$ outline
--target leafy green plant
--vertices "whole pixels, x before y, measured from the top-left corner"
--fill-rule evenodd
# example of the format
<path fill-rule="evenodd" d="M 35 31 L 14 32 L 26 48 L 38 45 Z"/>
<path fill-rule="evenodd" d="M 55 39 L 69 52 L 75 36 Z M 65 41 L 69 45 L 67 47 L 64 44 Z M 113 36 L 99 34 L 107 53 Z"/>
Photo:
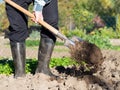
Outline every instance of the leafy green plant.
<path fill-rule="evenodd" d="M 52 68 L 56 66 L 67 66 L 71 65 L 76 64 L 76 62 L 67 57 L 63 58 L 53 58 L 50 63 L 50 67 L 52 67 Z"/>
<path fill-rule="evenodd" d="M 75 36 L 84 37 L 86 35 L 86 31 L 76 28 L 76 29 L 70 31 L 65 34 L 67 37 L 71 37 Z"/>
<path fill-rule="evenodd" d="M 86 31 L 80 30 L 81 29 L 70 30 L 69 32 L 65 33 L 67 37 L 71 38 L 73 36 L 77 36 L 82 39 L 90 42 L 98 46 L 99 48 L 104 49 L 109 49 L 120 50 L 119 46 L 112 46 L 111 42 L 110 44 L 110 39 L 117 38 L 118 38 L 116 33 L 118 33 L 112 29 L 114 28 L 109 28 L 105 27 L 103 28 L 97 29 L 90 33 L 91 34 L 86 34 Z"/>
<path fill-rule="evenodd" d="M 26 64 L 26 73 L 35 73 L 35 71 L 37 64 L 37 60 L 35 59 L 27 59 Z"/>
<path fill-rule="evenodd" d="M 14 73 L 14 70 L 13 61 L 8 59 L 3 59 L 3 57 L 0 61 L 0 74 L 4 74 L 9 75 Z M 50 67 L 52 68 L 56 66 L 67 66 L 71 65 L 76 64 L 76 62 L 67 57 L 63 58 L 52 58 L 50 62 Z M 35 59 L 27 59 L 26 64 L 26 73 L 34 73 L 37 65 L 37 60 Z"/>
<path fill-rule="evenodd" d="M 86 37 L 86 40 L 90 42 L 95 44 L 96 45 L 101 48 L 107 49 L 112 47 L 111 42 L 110 44 L 109 38 L 101 37 L 103 36 L 94 35 L 90 35 Z"/>
<path fill-rule="evenodd" d="M 117 32 L 114 30 L 112 30 L 114 29 L 110 27 L 110 28 L 105 27 L 98 30 L 99 31 L 99 35 L 103 37 L 107 37 L 111 39 L 114 38 L 118 38 Z M 96 33 L 95 30 L 94 32 Z"/>
<path fill-rule="evenodd" d="M 0 60 L 0 74 L 4 74 L 8 75 L 13 73 L 14 69 L 13 63 L 12 60 L 5 59 L 1 59 L 3 60 Z"/>

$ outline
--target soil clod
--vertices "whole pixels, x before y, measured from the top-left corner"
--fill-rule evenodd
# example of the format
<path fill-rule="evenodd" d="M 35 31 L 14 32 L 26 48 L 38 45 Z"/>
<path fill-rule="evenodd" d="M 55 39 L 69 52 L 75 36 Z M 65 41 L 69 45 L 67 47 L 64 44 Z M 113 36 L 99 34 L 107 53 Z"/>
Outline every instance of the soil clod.
<path fill-rule="evenodd" d="M 103 60 L 103 56 L 101 51 L 99 47 L 98 47 L 94 44 L 91 43 L 87 41 L 79 41 L 81 42 L 77 41 L 75 42 L 75 46 L 71 47 L 70 54 L 71 54 L 71 58 L 80 64 L 84 62 L 85 64 L 86 62 L 86 66 L 91 67 L 92 67 L 92 71 L 97 71 L 97 70 L 99 67 L 97 66 L 100 66 L 102 64 Z M 94 67 L 94 70 L 93 69 Z"/>

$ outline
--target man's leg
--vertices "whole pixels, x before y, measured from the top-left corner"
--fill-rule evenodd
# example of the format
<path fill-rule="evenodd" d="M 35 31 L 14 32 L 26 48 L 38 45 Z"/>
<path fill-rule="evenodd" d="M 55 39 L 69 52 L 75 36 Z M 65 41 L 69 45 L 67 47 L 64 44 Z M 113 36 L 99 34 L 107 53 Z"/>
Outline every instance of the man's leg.
<path fill-rule="evenodd" d="M 57 76 L 56 76 L 52 73 L 51 72 L 49 66 L 50 61 L 51 57 L 54 47 L 56 40 L 55 34 L 54 36 L 50 31 L 43 27 L 42 28 L 41 35 L 40 46 L 39 44 L 38 59 L 38 65 L 36 71 L 36 73 L 40 73 L 40 72 L 48 75 L 54 78 L 54 77 L 57 78 Z M 58 11 L 57 0 L 52 0 L 51 2 L 44 7 L 43 12 L 43 16 L 45 21 L 57 29 L 58 29 Z"/>
<path fill-rule="evenodd" d="M 25 59 L 26 57 L 25 52 L 26 54 L 25 45 L 25 40 L 28 36 L 27 23 L 27 16 L 17 10 L 11 6 L 7 4 L 6 3 L 6 8 L 8 19 L 10 23 L 10 24 L 9 28 L 10 32 L 8 35 L 10 41 L 11 51 L 13 59 L 14 64 L 15 72 L 14 74 L 15 78 L 25 76 Z M 23 0 L 19 0 L 15 2 L 20 5 L 26 9 L 27 9 L 29 4 Z"/>

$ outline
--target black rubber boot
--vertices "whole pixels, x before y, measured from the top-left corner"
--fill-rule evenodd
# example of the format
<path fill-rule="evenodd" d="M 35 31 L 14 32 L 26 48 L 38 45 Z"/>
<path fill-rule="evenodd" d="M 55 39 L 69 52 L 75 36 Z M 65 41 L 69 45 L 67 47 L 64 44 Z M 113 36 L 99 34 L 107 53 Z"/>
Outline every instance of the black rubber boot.
<path fill-rule="evenodd" d="M 41 37 L 39 48 L 38 55 L 38 65 L 35 73 L 43 73 L 50 76 L 52 79 L 58 79 L 59 77 L 53 74 L 50 69 L 49 66 L 50 61 L 54 46 L 55 43 L 54 42 L 52 39 L 48 38 Z"/>
<path fill-rule="evenodd" d="M 26 58 L 25 51 L 25 43 L 24 42 L 20 43 L 22 42 L 13 43 L 15 42 L 10 42 L 11 50 L 14 64 L 15 71 L 14 76 L 15 78 L 20 77 L 24 77 L 25 75 L 25 56 Z"/>

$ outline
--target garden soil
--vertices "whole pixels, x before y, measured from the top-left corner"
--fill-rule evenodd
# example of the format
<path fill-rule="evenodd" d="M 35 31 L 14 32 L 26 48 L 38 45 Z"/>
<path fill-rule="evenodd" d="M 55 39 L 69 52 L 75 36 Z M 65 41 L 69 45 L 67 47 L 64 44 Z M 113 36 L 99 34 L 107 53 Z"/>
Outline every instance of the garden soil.
<path fill-rule="evenodd" d="M 75 66 L 71 67 L 56 67 L 51 69 L 51 70 L 54 74 L 58 75 L 63 79 L 59 80 L 51 80 L 50 77 L 45 75 L 41 73 L 33 75 L 34 74 L 26 74 L 26 76 L 21 78 L 16 78 L 18 79 L 13 78 L 13 75 L 8 76 L 4 75 L 0 75 L 0 90 L 120 90 L 120 51 L 108 50 L 101 50 L 102 54 L 104 58 L 102 63 L 99 67 L 100 69 L 96 72 L 91 74 L 86 72 L 85 74 L 80 72 L 77 67 L 77 70 Z M 68 54 L 69 52 L 66 52 L 67 54 L 64 53 L 59 54 L 59 57 L 67 57 L 71 56 Z M 53 53 L 53 56 L 58 56 L 58 53 Z"/>
<path fill-rule="evenodd" d="M 16 78 L 18 79 L 13 78 L 13 75 L 8 76 L 4 75 L 0 75 L 0 90 L 120 90 L 120 53 L 119 51 L 103 50 L 102 51 L 102 52 L 104 56 L 104 61 L 101 66 L 101 69 L 92 75 L 86 74 L 87 75 L 75 76 L 69 74 L 70 72 L 67 73 L 61 72 L 61 74 L 58 73 L 59 69 L 53 68 L 51 69 L 53 73 L 62 77 L 64 79 L 60 80 L 52 80 L 52 81 L 49 79 L 50 77 L 43 74 L 42 73 L 34 75 L 30 74 L 27 74 L 26 77 L 20 78 Z M 70 68 L 64 67 L 63 71 L 64 70 L 70 70 Z M 61 70 L 63 68 L 62 66 Z"/>

